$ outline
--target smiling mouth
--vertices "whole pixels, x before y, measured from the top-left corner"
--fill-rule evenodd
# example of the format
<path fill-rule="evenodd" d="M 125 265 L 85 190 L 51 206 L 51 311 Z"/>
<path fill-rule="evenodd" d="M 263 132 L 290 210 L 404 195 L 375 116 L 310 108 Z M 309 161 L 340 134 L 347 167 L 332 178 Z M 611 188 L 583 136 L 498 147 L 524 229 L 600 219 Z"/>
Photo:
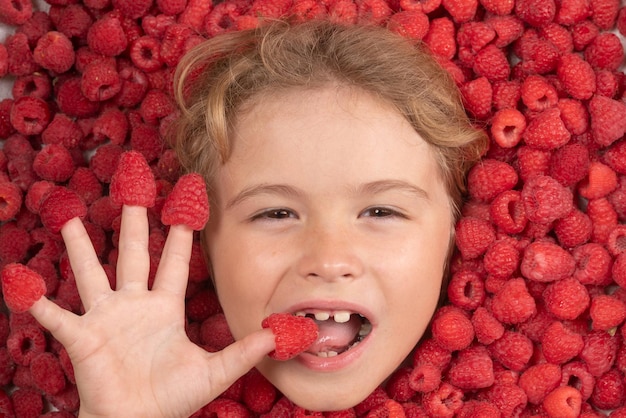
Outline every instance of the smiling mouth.
<path fill-rule="evenodd" d="M 305 316 L 314 319 L 318 326 L 319 330 L 319 335 L 317 340 L 307 351 L 308 353 L 325 358 L 337 356 L 353 348 L 369 335 L 372 329 L 371 322 L 364 316 L 358 313 L 347 311 L 335 311 L 313 310 L 306 310 L 295 312 L 295 316 Z"/>

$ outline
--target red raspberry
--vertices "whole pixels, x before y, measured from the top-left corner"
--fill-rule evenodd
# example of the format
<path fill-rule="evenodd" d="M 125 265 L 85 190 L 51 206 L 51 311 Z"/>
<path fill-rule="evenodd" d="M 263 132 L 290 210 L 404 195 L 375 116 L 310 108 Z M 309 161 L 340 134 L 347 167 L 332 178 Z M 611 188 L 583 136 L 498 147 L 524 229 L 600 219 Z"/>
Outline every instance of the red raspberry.
<path fill-rule="evenodd" d="M 558 102 L 558 94 L 555 88 L 543 77 L 539 75 L 529 75 L 523 82 L 521 86 L 521 98 L 523 102 L 530 110 L 537 111 L 542 111 L 554 107 Z"/>
<path fill-rule="evenodd" d="M 521 37 L 524 31 L 524 24 L 519 18 L 513 15 L 492 15 L 485 17 L 485 23 L 495 31 L 496 37 L 493 42 L 496 47 L 505 48 Z"/>
<path fill-rule="evenodd" d="M 414 369 L 409 367 L 401 367 L 394 372 L 387 381 L 385 388 L 390 398 L 398 402 L 407 402 L 411 400 L 415 394 L 415 390 L 411 388 L 410 383 L 411 375 Z"/>
<path fill-rule="evenodd" d="M 83 139 L 84 135 L 78 124 L 73 119 L 62 113 L 56 113 L 41 135 L 42 144 L 59 144 L 69 149 L 77 147 Z"/>
<path fill-rule="evenodd" d="M 500 338 L 501 338 L 505 330 L 501 322 L 496 319 L 487 309 L 481 306 L 475 310 L 471 319 L 475 331 L 476 339 L 482 344 L 488 345 Z"/>
<path fill-rule="evenodd" d="M 520 270 L 523 276 L 530 280 L 541 282 L 549 282 L 563 279 L 572 275 L 575 268 L 575 261 L 569 252 L 557 245 L 551 242 L 535 241 L 525 248 L 520 266 Z"/>
<path fill-rule="evenodd" d="M 555 22 L 566 26 L 570 26 L 586 19 L 591 13 L 590 6 L 588 1 L 568 0 L 561 0 L 555 18 Z"/>
<path fill-rule="evenodd" d="M 33 380 L 36 386 L 48 395 L 53 395 L 58 393 L 64 389 L 66 384 L 65 375 L 58 358 L 53 353 L 45 352 L 34 357 L 30 363 L 30 369 Z"/>
<path fill-rule="evenodd" d="M 125 152 L 121 155 L 115 172 L 112 176 L 109 193 L 115 204 L 136 206 L 151 207 L 154 205 L 156 197 L 156 186 L 153 174 L 148 164 L 142 154 L 133 150 Z"/>
<path fill-rule="evenodd" d="M 33 58 L 35 62 L 44 68 L 58 74 L 68 71 L 74 64 L 75 55 L 72 43 L 63 33 L 55 31 L 51 31 L 40 37 L 33 52 Z"/>
<path fill-rule="evenodd" d="M 600 70 L 596 72 L 596 93 L 607 97 L 612 98 L 616 95 L 619 87 L 618 85 L 619 83 L 617 79 L 616 74 L 607 70 Z"/>
<path fill-rule="evenodd" d="M 356 0 L 358 18 L 357 22 L 361 24 L 367 24 L 382 25 L 393 13 L 392 9 L 389 6 L 385 0 Z"/>
<path fill-rule="evenodd" d="M 61 82 L 58 86 L 56 93 L 56 102 L 59 107 L 60 111 L 71 117 L 85 118 L 96 115 L 100 106 L 98 102 L 93 102 L 85 97 L 81 90 L 81 77 L 72 77 Z"/>
<path fill-rule="evenodd" d="M 20 76 L 16 78 L 11 91 L 13 95 L 14 99 L 24 96 L 30 96 L 40 98 L 44 100 L 50 99 L 52 92 L 52 86 L 50 78 L 46 72 L 37 72 L 32 74 Z"/>
<path fill-rule="evenodd" d="M 109 141 L 116 145 L 123 145 L 126 140 L 129 128 L 129 124 L 126 115 L 120 110 L 116 108 L 111 108 L 102 112 L 95 121 L 92 130 L 94 141 L 101 142 Z"/>
<path fill-rule="evenodd" d="M 205 30 L 209 37 L 212 37 L 219 34 L 234 30 L 237 18 L 241 15 L 241 11 L 237 3 L 233 2 L 221 2 L 214 7 L 205 20 Z"/>
<path fill-rule="evenodd" d="M 424 38 L 425 43 L 433 54 L 448 59 L 452 59 L 456 53 L 455 29 L 454 24 L 448 17 L 441 17 L 430 21 L 429 31 Z"/>
<path fill-rule="evenodd" d="M 213 2 L 208 2 L 204 0 L 188 0 L 186 8 L 178 17 L 178 23 L 188 26 L 197 32 L 201 32 L 203 28 L 203 22 L 213 6 Z"/>
<path fill-rule="evenodd" d="M 130 138 L 130 144 L 132 149 L 141 153 L 149 163 L 150 163 L 160 156 L 163 151 L 164 147 L 163 139 L 161 137 L 157 128 L 153 126 L 144 123 L 140 123 L 132 127 Z"/>
<path fill-rule="evenodd" d="M 602 285 L 606 284 L 607 279 L 610 279 L 610 274 L 612 263 L 611 257 L 607 250 L 602 245 L 595 243 L 587 243 L 576 248 L 571 252 L 576 262 L 576 270 L 572 276 L 583 284 L 598 285 Z"/>
<path fill-rule="evenodd" d="M 39 98 L 30 96 L 24 96 L 14 100 L 10 113 L 10 120 L 15 130 L 24 135 L 36 135 L 42 133 L 51 119 L 51 112 L 47 103 L 43 100 Z"/>
<path fill-rule="evenodd" d="M 587 205 L 587 213 L 591 220 L 593 225 L 592 238 L 592 242 L 606 243 L 611 231 L 618 225 L 618 216 L 611 204 L 606 198 L 600 198 L 589 201 Z"/>
<path fill-rule="evenodd" d="M 517 71 L 520 71 L 522 76 L 525 74 L 545 74 L 551 72 L 556 68 L 560 54 L 559 50 L 549 41 L 544 39 L 534 38 L 536 39 L 526 40 L 527 44 L 523 53 L 517 55 L 523 60 L 518 65 Z M 524 34 L 517 40 L 516 45 L 524 41 Z M 513 71 L 515 74 L 516 70 L 514 67 Z M 525 34 L 531 31 L 526 30 Z"/>
<path fill-rule="evenodd" d="M 194 33 L 188 26 L 179 23 L 168 26 L 164 34 L 160 52 L 161 60 L 170 67 L 175 67 L 185 51 L 184 46 L 186 42 Z M 227 8 L 229 3 L 220 3 L 226 5 L 219 8 L 216 13 L 211 12 L 205 23 L 208 31 L 210 25 L 214 31 L 224 31 L 218 24 L 219 20 L 213 20 L 217 14 L 221 9 Z"/>
<path fill-rule="evenodd" d="M 69 38 L 78 38 L 84 41 L 85 40 L 89 29 L 93 23 L 93 19 L 91 14 L 83 5 L 77 4 L 69 4 L 64 7 L 56 23 L 57 30 Z"/>
<path fill-rule="evenodd" d="M 573 361 L 562 366 L 562 375 L 561 386 L 569 385 L 580 391 L 583 401 L 586 401 L 591 395 L 595 384 L 595 380 L 584 363 L 580 361 Z"/>
<path fill-rule="evenodd" d="M 580 354 L 580 359 L 585 362 L 592 376 L 598 377 L 610 370 L 615 361 L 619 342 L 617 338 L 604 331 L 595 330 L 584 336 L 585 344 Z"/>
<path fill-rule="evenodd" d="M 224 398 L 216 398 L 204 407 L 202 408 L 203 416 L 207 416 L 212 417 L 214 416 L 221 417 L 246 418 L 250 416 L 249 410 L 244 406 L 238 402 Z"/>
<path fill-rule="evenodd" d="M 561 113 L 560 116 L 564 124 L 572 135 L 581 135 L 587 131 L 589 124 L 589 116 L 586 108 L 580 101 L 567 98 L 561 98 L 557 105 Z"/>
<path fill-rule="evenodd" d="M 164 91 L 156 89 L 151 89 L 146 94 L 140 106 L 139 111 L 144 122 L 153 125 L 158 125 L 161 119 L 169 115 L 175 111 L 175 106 L 171 99 Z"/>
<path fill-rule="evenodd" d="M 417 392 L 426 393 L 433 391 L 439 387 L 441 380 L 441 369 L 434 365 L 426 362 L 417 365 L 413 368 L 409 377 L 409 384 L 412 389 Z"/>
<path fill-rule="evenodd" d="M 474 60 L 473 70 L 477 76 L 485 76 L 490 82 L 503 81 L 508 79 L 510 74 L 510 66 L 507 58 L 504 52 L 500 48 L 495 45 L 488 45 L 478 52 Z"/>
<path fill-rule="evenodd" d="M 12 182 L 6 181 L 0 181 L 0 201 L 3 203 L 0 206 L 0 222 L 8 221 L 16 216 L 21 208 L 23 198 L 21 188 Z"/>
<path fill-rule="evenodd" d="M 483 159 L 480 163 L 475 165 L 469 172 L 467 181 L 469 194 L 472 198 L 480 201 L 489 202 L 501 193 L 511 189 L 517 184 L 518 180 L 517 172 L 507 163 L 491 159 Z"/>
<path fill-rule="evenodd" d="M 262 322 L 262 327 L 271 329 L 275 337 L 276 343 L 276 349 L 270 355 L 271 358 L 282 361 L 291 359 L 305 350 L 315 342 L 318 336 L 318 328 L 315 322 L 311 318 L 303 317 L 297 317 L 288 313 L 275 313 L 266 318 Z"/>
<path fill-rule="evenodd" d="M 542 403 L 548 394 L 560 385 L 561 379 L 561 368 L 557 365 L 548 363 L 544 363 L 531 366 L 520 375 L 519 382 L 519 387 L 523 389 L 528 398 L 528 402 L 536 405 Z"/>
<path fill-rule="evenodd" d="M 122 86 L 120 91 L 114 100 L 117 105 L 121 107 L 132 108 L 140 103 L 149 87 L 149 82 L 145 73 L 133 66 L 123 67 L 119 72 L 119 75 L 122 82 Z"/>
<path fill-rule="evenodd" d="M 78 167 L 70 179 L 67 186 L 71 190 L 77 193 L 82 198 L 86 205 L 91 205 L 96 200 L 102 197 L 102 185 L 98 179 L 92 171 L 85 167 Z"/>
<path fill-rule="evenodd" d="M 93 62 L 87 65 L 81 77 L 81 90 L 84 96 L 89 100 L 94 102 L 103 101 L 110 99 L 120 92 L 122 85 L 122 81 L 116 68 L 115 60 L 106 59 Z"/>
<path fill-rule="evenodd" d="M 575 208 L 566 216 L 556 221 L 554 225 L 554 231 L 560 244 L 564 247 L 569 248 L 576 247 L 585 243 L 591 238 L 592 230 L 592 222 L 586 214 Z"/>
<path fill-rule="evenodd" d="M 112 6 L 116 9 L 120 11 L 123 15 L 132 19 L 140 18 L 146 15 L 149 10 L 152 6 L 153 2 L 152 0 L 112 0 Z"/>
<path fill-rule="evenodd" d="M 63 145 L 57 144 L 49 144 L 40 150 L 36 155 L 33 161 L 33 169 L 38 176 L 44 180 L 62 183 L 66 181 L 73 175 L 75 169 L 74 162 L 70 153 Z"/>
<path fill-rule="evenodd" d="M 23 366 L 28 366 L 33 358 L 45 351 L 46 345 L 46 338 L 42 329 L 36 325 L 25 325 L 13 329 L 7 339 L 7 349 L 13 361 L 17 364 Z"/>
<path fill-rule="evenodd" d="M 450 363 L 452 356 L 450 350 L 448 350 L 439 345 L 434 339 L 427 339 L 418 345 L 414 353 L 413 362 L 413 366 L 416 367 L 421 364 L 429 363 L 441 370 L 445 369 Z"/>
<path fill-rule="evenodd" d="M 621 64 L 624 58 L 624 51 L 620 40 L 615 34 L 608 32 L 599 33 L 595 38 L 594 37 L 584 51 L 584 57 L 595 70 L 602 69 L 612 71 L 617 71 Z"/>
<path fill-rule="evenodd" d="M 490 116 L 493 91 L 491 84 L 486 77 L 480 77 L 464 83 L 460 88 L 466 108 L 472 114 L 479 119 L 486 119 Z"/>
<path fill-rule="evenodd" d="M 451 306 L 444 306 L 437 311 L 433 318 L 431 326 L 433 338 L 441 347 L 449 351 L 456 351 L 469 347 L 474 338 L 474 332 L 472 324 L 466 313 L 459 308 Z"/>
<path fill-rule="evenodd" d="M 533 353 L 533 346 L 532 342 L 529 338 L 518 332 L 512 331 L 505 331 L 502 337 L 488 346 L 488 348 L 493 358 L 507 368 L 514 371 L 521 371 L 528 365 Z"/>
<path fill-rule="evenodd" d="M 589 111 L 591 119 L 591 130 L 595 141 L 602 146 L 609 146 L 615 141 L 623 136 L 626 129 L 626 105 L 618 101 L 600 95 L 596 95 L 589 101 Z"/>
<path fill-rule="evenodd" d="M 568 418 L 574 418 L 579 417 L 581 408 L 582 398 L 580 392 L 576 389 L 570 386 L 560 386 L 547 394 L 542 404 L 544 410 L 547 412 L 548 416 Z"/>
<path fill-rule="evenodd" d="M 43 224 L 51 233 L 58 233 L 66 222 L 75 217 L 84 218 L 87 213 L 87 208 L 84 202 L 76 193 L 62 186 L 55 186 L 42 201 L 39 213 Z"/>
<path fill-rule="evenodd" d="M 592 298 L 589 313 L 591 320 L 592 329 L 607 331 L 620 325 L 626 318 L 626 304 L 620 300 L 610 295 L 597 295 Z"/>
<path fill-rule="evenodd" d="M 485 297 L 484 282 L 480 275 L 478 273 L 466 270 L 462 270 L 453 274 L 447 289 L 448 298 L 451 303 L 463 309 L 472 310 L 477 308 L 483 302 Z"/>
<path fill-rule="evenodd" d="M 200 341 L 207 346 L 218 351 L 222 350 L 234 342 L 234 339 L 232 335 L 223 313 L 218 313 L 209 317 L 203 321 L 200 330 Z"/>
<path fill-rule="evenodd" d="M 581 352 L 584 344 L 583 337 L 579 334 L 569 329 L 560 321 L 555 321 L 545 329 L 541 341 L 542 353 L 547 361 L 554 364 L 563 364 L 571 360 Z"/>
<path fill-rule="evenodd" d="M 42 395 L 38 390 L 29 388 L 19 388 L 11 394 L 11 397 L 16 417 L 37 417 L 41 415 L 44 407 Z"/>
<path fill-rule="evenodd" d="M 429 28 L 429 21 L 427 15 L 419 10 L 407 10 L 394 13 L 387 22 L 387 28 L 391 31 L 397 33 L 406 38 L 414 40 L 420 40 L 424 38 L 428 32 Z"/>
<path fill-rule="evenodd" d="M 518 110 L 514 108 L 504 108 L 497 111 L 494 115 L 491 122 L 491 132 L 493 140 L 501 147 L 506 148 L 513 148 L 519 143 L 522 138 L 523 133 L 526 128 L 526 120 L 523 114 Z"/>
<path fill-rule="evenodd" d="M 564 145 L 570 140 L 571 135 L 560 116 L 560 110 L 556 107 L 552 107 L 544 110 L 540 113 L 528 123 L 527 127 L 522 136 L 527 145 L 540 149 L 548 150 L 555 149 Z"/>
<path fill-rule="evenodd" d="M 90 164 L 90 168 L 99 180 L 103 183 L 110 183 L 113 175 L 124 149 L 118 145 L 112 143 L 103 145 L 97 148 L 89 163 Z"/>
<path fill-rule="evenodd" d="M 208 197 L 206 191 L 206 186 L 203 179 L 200 175 L 193 173 L 180 176 L 172 191 L 168 196 L 161 212 L 162 221 L 165 225 L 184 224 L 195 230 L 201 230 L 209 219 L 209 208 Z"/>
<path fill-rule="evenodd" d="M 22 76 L 31 74 L 39 68 L 38 64 L 35 62 L 26 35 L 22 33 L 16 33 L 13 35 L 9 35 L 4 43 L 7 51 L 8 61 L 5 65 L 7 65 L 8 73 L 17 76 Z"/>
<path fill-rule="evenodd" d="M 515 324 L 524 322 L 534 315 L 537 311 L 535 301 L 528 291 L 525 281 L 521 278 L 514 278 L 506 281 L 500 290 L 494 296 L 491 303 L 491 311 L 494 317 L 504 324 Z"/>
<path fill-rule="evenodd" d="M 486 391 L 486 398 L 495 405 L 496 405 L 502 414 L 502 416 L 511 417 L 520 415 L 526 406 L 528 401 L 525 393 L 518 385 L 510 383 L 496 383 Z"/>
<path fill-rule="evenodd" d="M 625 399 L 625 390 L 626 388 L 623 379 L 622 373 L 617 370 L 613 369 L 596 379 L 596 380 L 593 392 L 589 402 L 597 408 L 603 410 L 612 410 L 623 406 Z"/>
<path fill-rule="evenodd" d="M 626 251 L 626 225 L 620 224 L 614 229 L 610 232 L 607 242 L 607 247 L 610 252 L 613 256 L 617 256 L 622 253 Z"/>
<path fill-rule="evenodd" d="M 9 25 L 16 26 L 24 24 L 33 16 L 33 3 L 29 0 L 2 0 L 0 3 L 0 21 Z"/>
<path fill-rule="evenodd" d="M 528 24 L 532 26 L 539 27 L 546 25 L 554 20 L 556 13 L 556 6 L 553 0 L 546 1 L 540 0 L 520 0 L 515 2 L 515 14 Z"/>
<path fill-rule="evenodd" d="M 328 11 L 328 20 L 335 23 L 351 25 L 356 23 L 358 19 L 358 13 L 356 4 L 351 0 L 336 0 L 329 6 Z M 267 3 L 275 3 L 274 1 L 268 0 Z"/>
<path fill-rule="evenodd" d="M 119 55 L 127 49 L 128 41 L 120 20 L 112 15 L 109 15 L 97 20 L 89 29 L 87 35 L 87 42 L 92 51 L 103 55 L 112 57 Z"/>
<path fill-rule="evenodd" d="M 466 390 L 470 390 L 484 388 L 491 386 L 494 382 L 494 376 L 493 363 L 485 346 L 478 345 L 467 348 L 459 352 L 457 358 L 453 361 L 447 374 L 449 383 L 456 387 Z"/>
<path fill-rule="evenodd" d="M 143 71 L 150 72 L 158 70 L 162 65 L 160 58 L 160 50 L 161 44 L 158 39 L 150 36 L 143 36 L 133 41 L 130 47 L 129 53 L 131 60 L 135 66 Z"/>
<path fill-rule="evenodd" d="M 579 282 L 575 279 L 569 277 L 551 284 L 547 287 L 543 294 L 544 301 L 547 309 L 551 313 L 556 317 L 565 320 L 573 320 L 580 316 L 587 308 L 590 302 L 590 297 L 586 288 Z"/>
<path fill-rule="evenodd" d="M 607 30 L 612 29 L 615 23 L 619 11 L 620 5 L 619 1 L 613 0 L 590 0 L 591 19 L 600 29 Z"/>
<path fill-rule="evenodd" d="M 480 0 L 480 4 L 489 12 L 496 15 L 507 15 L 511 13 L 513 9 L 515 1 L 511 0 Z"/>
<path fill-rule="evenodd" d="M 441 4 L 441 0 L 400 0 L 400 8 L 403 10 L 411 10 L 418 9 L 428 14 L 436 10 Z"/>
<path fill-rule="evenodd" d="M 464 217 L 459 220 L 456 225 L 455 242 L 464 259 L 472 259 L 478 257 L 483 254 L 495 239 L 495 232 L 491 224 L 487 221 L 478 218 L 468 217 Z"/>
<path fill-rule="evenodd" d="M 521 196 L 526 214 L 527 218 L 531 221 L 541 224 L 547 224 L 563 217 L 570 213 L 573 208 L 573 196 L 571 191 L 559 184 L 556 180 L 548 176 L 538 175 L 526 180 L 521 192 Z"/>
<path fill-rule="evenodd" d="M 493 223 L 505 233 L 514 234 L 522 232 L 527 224 L 527 219 L 521 193 L 515 190 L 510 190 L 502 193 L 493 200 L 490 206 L 490 213 Z"/>
<path fill-rule="evenodd" d="M 444 8 L 451 16 L 456 23 L 462 23 L 467 22 L 473 19 L 476 14 L 478 5 L 478 0 L 461 1 L 457 0 L 442 0 L 441 4 Z"/>
<path fill-rule="evenodd" d="M 550 23 L 538 29 L 540 37 L 549 41 L 558 49 L 561 54 L 568 54 L 572 52 L 574 48 L 572 36 L 568 29 L 556 23 Z"/>
<path fill-rule="evenodd" d="M 520 146 L 517 150 L 517 159 L 516 164 L 519 175 L 522 180 L 527 181 L 532 177 L 539 175 L 544 175 L 548 173 L 551 155 L 551 152 L 546 150 L 541 150 L 528 146 Z"/>
<path fill-rule="evenodd" d="M 596 81 L 595 74 L 591 65 L 577 54 L 571 53 L 561 56 L 557 69 L 558 78 L 566 92 L 574 98 L 584 100 L 591 98 L 596 89 Z"/>
<path fill-rule="evenodd" d="M 580 195 L 587 199 L 598 199 L 607 195 L 617 188 L 618 183 L 617 174 L 610 167 L 603 164 L 600 162 L 594 161 L 590 163 L 587 179 L 579 185 L 579 191 Z"/>
<path fill-rule="evenodd" d="M 253 412 L 259 414 L 269 412 L 274 404 L 278 394 L 276 388 L 259 372 L 255 369 L 253 369 L 244 376 L 243 385 L 243 403 Z"/>
<path fill-rule="evenodd" d="M 3 298 L 8 308 L 14 312 L 25 312 L 42 296 L 46 294 L 46 287 L 43 277 L 36 272 L 23 265 L 15 263 L 11 263 L 4 266 L 2 270 L 2 286 Z"/>
<path fill-rule="evenodd" d="M 382 387 L 379 386 L 369 395 L 362 401 L 358 404 L 353 407 L 358 417 L 359 416 L 364 416 L 368 412 L 373 409 L 385 403 L 389 399 L 388 396 Z"/>
<path fill-rule="evenodd" d="M 422 399 L 422 405 L 429 416 L 433 416 L 451 418 L 460 410 L 463 404 L 463 392 L 457 388 L 448 383 L 444 382 L 437 389 L 424 395 Z"/>
<path fill-rule="evenodd" d="M 291 18 L 295 22 L 300 23 L 305 22 L 310 20 L 323 19 L 327 17 L 327 12 L 325 4 L 321 4 L 315 0 L 294 0 L 291 10 Z"/>
<path fill-rule="evenodd" d="M 458 46 L 463 50 L 470 54 L 470 62 L 467 62 L 468 66 L 473 65 L 473 59 L 476 53 L 484 48 L 494 40 L 496 35 L 494 29 L 485 22 L 477 21 L 470 21 L 462 24 L 458 30 L 457 37 Z M 460 60 L 463 57 L 459 56 Z"/>

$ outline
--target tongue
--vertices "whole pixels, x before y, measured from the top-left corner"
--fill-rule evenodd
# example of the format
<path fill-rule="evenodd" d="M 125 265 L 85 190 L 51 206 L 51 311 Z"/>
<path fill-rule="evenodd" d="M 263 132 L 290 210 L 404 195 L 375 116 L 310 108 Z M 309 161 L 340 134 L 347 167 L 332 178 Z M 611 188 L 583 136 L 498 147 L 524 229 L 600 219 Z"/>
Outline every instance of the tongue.
<path fill-rule="evenodd" d="M 338 323 L 331 319 L 324 321 L 316 321 L 319 329 L 319 335 L 317 340 L 307 351 L 314 353 L 329 351 L 330 350 L 340 352 L 346 349 L 354 341 L 361 326 L 361 321 L 357 315 L 352 315 L 347 323 Z"/>

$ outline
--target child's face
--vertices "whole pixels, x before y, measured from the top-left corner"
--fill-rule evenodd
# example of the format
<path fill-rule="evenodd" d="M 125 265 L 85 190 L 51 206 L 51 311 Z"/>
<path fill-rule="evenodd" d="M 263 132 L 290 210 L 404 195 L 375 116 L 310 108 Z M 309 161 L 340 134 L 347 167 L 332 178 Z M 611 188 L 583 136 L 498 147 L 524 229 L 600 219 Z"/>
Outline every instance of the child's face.
<path fill-rule="evenodd" d="M 321 411 L 349 408 L 362 400 L 398 367 L 421 337 L 437 304 L 451 231 L 451 212 L 447 194 L 439 175 L 433 152 L 398 112 L 359 90 L 332 86 L 313 90 L 294 89 L 260 98 L 237 122 L 232 156 L 218 171 L 215 186 L 217 203 L 206 236 L 218 295 L 232 332 L 237 339 L 261 328 L 261 320 L 273 312 L 300 312 L 332 316 L 320 324 L 320 340 L 313 350 L 285 363 L 266 358 L 257 368 L 287 397 L 304 408 Z M 371 331 L 360 343 L 348 349 L 358 338 L 358 330 L 366 331 L 371 322 Z"/>

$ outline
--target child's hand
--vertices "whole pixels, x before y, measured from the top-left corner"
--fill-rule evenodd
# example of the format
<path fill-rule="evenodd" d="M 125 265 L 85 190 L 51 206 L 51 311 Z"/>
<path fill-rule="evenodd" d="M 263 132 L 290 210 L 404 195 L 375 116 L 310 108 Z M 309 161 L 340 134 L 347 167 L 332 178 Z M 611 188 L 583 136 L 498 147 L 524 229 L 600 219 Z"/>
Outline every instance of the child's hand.
<path fill-rule="evenodd" d="M 148 243 L 148 223 L 145 208 L 124 206 L 119 242 L 119 255 L 117 267 L 117 290 L 112 290 L 81 221 L 75 217 L 61 229 L 86 314 L 78 316 L 57 306 L 44 297 L 32 306 L 30 313 L 64 345 L 72 360 L 81 402 L 80 417 L 181 417 L 188 416 L 216 397 L 274 348 L 274 338 L 270 330 L 259 331 L 235 343 L 219 353 L 209 353 L 190 341 L 185 332 L 184 301 L 193 236 L 193 231 L 185 226 L 171 226 L 152 290 L 147 289 L 149 266 Z"/>

